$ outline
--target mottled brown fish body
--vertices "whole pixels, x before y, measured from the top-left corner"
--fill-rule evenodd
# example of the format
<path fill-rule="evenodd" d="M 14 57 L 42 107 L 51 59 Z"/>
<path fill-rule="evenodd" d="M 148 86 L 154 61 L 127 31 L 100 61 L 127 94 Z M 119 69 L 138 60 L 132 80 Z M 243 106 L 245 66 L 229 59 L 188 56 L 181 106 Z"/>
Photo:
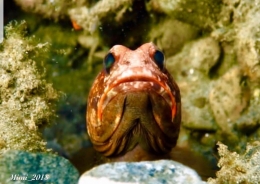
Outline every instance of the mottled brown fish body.
<path fill-rule="evenodd" d="M 176 144 L 179 132 L 181 120 L 181 100 L 179 88 L 165 67 L 164 55 L 159 51 L 155 45 L 151 43 L 147 43 L 135 50 L 131 50 L 123 46 L 119 45 L 112 47 L 104 60 L 104 70 L 100 72 L 93 84 L 89 94 L 87 110 L 87 127 L 90 138 L 96 150 L 106 156 L 113 157 L 121 156 L 126 154 L 137 147 L 147 153 L 154 155 L 162 155 L 169 152 Z"/>

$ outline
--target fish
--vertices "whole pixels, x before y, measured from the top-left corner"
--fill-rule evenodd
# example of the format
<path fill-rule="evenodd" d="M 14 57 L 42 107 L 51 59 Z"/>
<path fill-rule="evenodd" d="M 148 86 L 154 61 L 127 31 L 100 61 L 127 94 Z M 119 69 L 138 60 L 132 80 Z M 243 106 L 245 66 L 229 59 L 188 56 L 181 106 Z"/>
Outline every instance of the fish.
<path fill-rule="evenodd" d="M 94 148 L 98 152 L 106 157 L 113 158 L 121 158 L 129 160 L 149 160 L 149 156 L 165 155 L 170 152 L 177 142 L 179 134 L 181 122 L 181 96 L 179 88 L 170 73 L 166 70 L 165 55 L 151 42 L 142 45 L 135 50 L 132 50 L 122 45 L 116 45 L 111 48 L 104 58 L 103 63 L 103 68 L 94 81 L 89 93 L 87 104 L 86 120 L 87 124 L 87 131 Z M 140 153 L 140 158 L 135 157 Z"/>

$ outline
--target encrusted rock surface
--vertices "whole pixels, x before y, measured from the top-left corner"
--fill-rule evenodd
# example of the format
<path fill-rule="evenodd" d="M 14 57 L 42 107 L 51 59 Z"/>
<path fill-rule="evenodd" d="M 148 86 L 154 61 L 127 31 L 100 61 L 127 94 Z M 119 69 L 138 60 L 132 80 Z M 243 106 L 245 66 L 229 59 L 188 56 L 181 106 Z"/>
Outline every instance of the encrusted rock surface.
<path fill-rule="evenodd" d="M 218 149 L 220 157 L 220 159 L 218 165 L 221 169 L 217 173 L 217 177 L 216 179 L 210 178 L 208 181 L 209 184 L 235 183 L 241 183 L 254 184 L 259 183 L 260 179 L 260 142 L 256 141 L 248 144 L 246 150 L 243 154 L 237 154 L 239 153 L 229 151 L 227 146 L 219 142 L 218 144 L 219 148 Z"/>
<path fill-rule="evenodd" d="M 25 150 L 34 152 L 35 151 L 47 151 L 45 146 L 46 144 L 42 137 L 39 129 L 49 125 L 51 116 L 54 116 L 53 105 L 58 96 L 58 94 L 51 85 L 44 80 L 44 72 L 37 68 L 37 64 L 39 64 L 44 57 L 44 51 L 48 45 L 39 43 L 35 45 L 29 41 L 31 40 L 24 37 L 24 32 L 26 28 L 26 23 L 25 22 L 16 25 L 12 24 L 6 26 L 6 38 L 1 45 L 0 60 L 0 143 L 0 154 L 8 150 Z"/>
<path fill-rule="evenodd" d="M 249 102 L 250 95 L 248 89 L 241 86 L 241 71 L 239 67 L 234 67 L 229 70 L 216 82 L 211 90 L 209 97 L 209 100 L 216 122 L 221 130 L 222 131 L 232 136 L 232 132 L 227 131 L 232 131 L 233 123 L 239 118 L 243 111 L 247 106 Z"/>
<path fill-rule="evenodd" d="M 166 57 L 172 56 L 173 55 L 179 52 L 180 50 L 184 45 L 186 43 L 198 37 L 198 31 L 197 27 L 191 25 L 186 23 L 184 23 L 175 19 L 165 19 L 165 20 L 154 22 L 155 25 L 153 26 L 149 32 L 148 38 L 149 40 L 153 40 L 156 45 L 163 51 Z M 169 29 L 164 29 L 167 27 Z"/>
<path fill-rule="evenodd" d="M 62 157 L 56 155 L 44 153 L 33 153 L 22 151 L 9 151 L 4 154 L 0 155 L 0 183 L 13 183 L 18 184 L 41 183 L 51 183 L 60 184 L 69 183 L 73 184 L 77 182 L 79 176 L 78 172 L 68 160 Z"/>
<path fill-rule="evenodd" d="M 215 84 L 209 79 L 208 74 L 213 66 L 217 63 L 220 56 L 220 48 L 217 41 L 210 37 L 206 37 L 195 41 L 191 42 L 185 45 L 179 53 L 172 57 L 168 58 L 167 63 L 167 67 L 171 73 L 175 76 L 179 86 L 181 90 L 182 98 L 182 102 L 183 124 L 186 128 L 213 131 L 217 129 L 217 127 L 214 121 L 214 118 L 211 111 L 209 111 L 210 105 L 208 97 L 212 87 Z"/>

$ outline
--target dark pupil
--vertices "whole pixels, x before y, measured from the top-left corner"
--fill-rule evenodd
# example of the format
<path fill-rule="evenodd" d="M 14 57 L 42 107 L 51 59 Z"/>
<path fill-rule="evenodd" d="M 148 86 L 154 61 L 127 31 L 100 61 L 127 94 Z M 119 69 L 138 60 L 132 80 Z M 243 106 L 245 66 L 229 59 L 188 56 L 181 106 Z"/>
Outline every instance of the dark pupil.
<path fill-rule="evenodd" d="M 107 73 L 109 73 L 109 71 L 111 67 L 115 61 L 115 59 L 112 53 L 108 53 L 105 58 L 104 61 L 104 68 Z"/>
<path fill-rule="evenodd" d="M 154 54 L 154 59 L 156 63 L 160 69 L 163 69 L 164 65 L 164 54 L 160 51 L 157 50 Z"/>

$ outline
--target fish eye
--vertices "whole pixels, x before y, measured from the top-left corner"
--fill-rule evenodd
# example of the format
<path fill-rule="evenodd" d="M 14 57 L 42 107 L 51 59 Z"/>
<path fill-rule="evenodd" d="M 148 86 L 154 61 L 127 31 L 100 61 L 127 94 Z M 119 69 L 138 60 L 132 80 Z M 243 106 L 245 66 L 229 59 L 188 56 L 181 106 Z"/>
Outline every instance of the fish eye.
<path fill-rule="evenodd" d="M 104 69 L 107 74 L 109 74 L 110 69 L 115 61 L 115 58 L 113 54 L 112 53 L 108 53 L 105 57 L 103 62 L 104 66 Z"/>
<path fill-rule="evenodd" d="M 160 69 L 163 69 L 164 67 L 164 55 L 161 51 L 157 50 L 156 50 L 153 57 L 155 62 Z"/>

